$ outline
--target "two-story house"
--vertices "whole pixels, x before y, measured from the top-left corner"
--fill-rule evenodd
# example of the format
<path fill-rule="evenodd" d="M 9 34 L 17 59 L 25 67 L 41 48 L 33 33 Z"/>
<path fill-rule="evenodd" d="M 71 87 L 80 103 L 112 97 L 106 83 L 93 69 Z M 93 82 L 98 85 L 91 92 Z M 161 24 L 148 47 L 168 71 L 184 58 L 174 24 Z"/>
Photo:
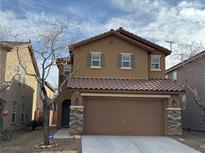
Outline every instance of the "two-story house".
<path fill-rule="evenodd" d="M 181 135 L 181 103 L 180 94 L 184 92 L 171 80 L 165 80 L 165 57 L 171 53 L 169 50 L 142 38 L 121 28 L 115 30 L 111 30 L 107 32 L 70 45 L 69 47 L 70 57 L 59 59 L 57 63 L 59 70 L 59 83 L 66 79 L 65 85 L 63 87 L 63 94 L 59 97 L 58 104 L 58 128 L 63 127 L 69 127 L 71 134 L 100 135 L 152 135 L 156 136 L 171 135 Z"/>
<path fill-rule="evenodd" d="M 201 105 L 205 107 L 205 97 L 204 93 L 205 89 L 205 51 L 202 51 L 194 56 L 166 70 L 167 77 L 172 80 L 176 82 L 177 85 L 181 87 L 185 86 L 190 86 L 193 90 L 195 89 L 200 100 Z M 184 129 L 186 129 L 198 131 L 205 131 L 205 114 L 200 106 L 196 104 L 195 99 L 193 92 L 192 92 L 186 88 L 186 93 L 183 97 L 184 101 L 182 113 L 182 125 Z"/>
<path fill-rule="evenodd" d="M 24 128 L 26 123 L 35 118 L 36 113 L 37 109 L 42 111 L 42 103 L 40 99 L 40 93 L 39 95 L 40 88 L 38 83 L 35 77 L 33 76 L 26 75 L 25 70 L 21 66 L 19 60 L 20 60 L 30 74 L 35 74 L 39 77 L 39 72 L 37 64 L 34 55 L 31 42 L 20 42 L 4 41 L 0 41 L 0 85 L 2 85 L 0 91 L 0 98 L 6 102 L 3 108 L 4 111 L 8 111 L 8 116 L 3 117 L 3 128 L 11 129 L 11 130 Z M 51 97 L 53 93 L 53 87 L 47 84 L 47 90 Z M 19 53 L 17 55 L 17 48 Z M 2 86 L 5 85 L 7 86 Z"/>

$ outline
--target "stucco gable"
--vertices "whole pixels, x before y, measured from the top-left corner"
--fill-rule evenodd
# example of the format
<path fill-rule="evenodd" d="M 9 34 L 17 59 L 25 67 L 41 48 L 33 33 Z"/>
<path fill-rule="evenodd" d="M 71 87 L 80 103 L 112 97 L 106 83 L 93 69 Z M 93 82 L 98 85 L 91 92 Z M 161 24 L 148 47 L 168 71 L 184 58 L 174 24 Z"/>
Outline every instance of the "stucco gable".
<path fill-rule="evenodd" d="M 132 39 L 126 36 L 122 35 L 119 33 L 113 30 L 111 30 L 109 31 L 104 33 L 90 38 L 76 43 L 69 46 L 70 51 L 71 51 L 72 53 L 73 49 L 84 46 L 84 45 L 92 43 L 98 40 L 104 39 L 110 36 L 113 36 L 118 38 L 124 41 L 136 46 L 146 50 L 149 51 L 154 51 L 154 49 L 146 45 Z"/>
<path fill-rule="evenodd" d="M 91 37 L 85 40 L 83 40 L 79 42 L 72 44 L 69 47 L 71 53 L 75 48 L 81 47 L 85 45 L 96 41 L 107 37 L 110 36 L 114 36 L 119 38 L 129 43 L 146 50 L 151 52 L 158 51 L 162 52 L 166 55 L 168 55 L 172 52 L 171 51 L 167 49 L 149 41 L 140 37 L 121 28 L 120 28 L 116 30 L 111 29 L 110 31 L 97 35 L 93 37 Z"/>

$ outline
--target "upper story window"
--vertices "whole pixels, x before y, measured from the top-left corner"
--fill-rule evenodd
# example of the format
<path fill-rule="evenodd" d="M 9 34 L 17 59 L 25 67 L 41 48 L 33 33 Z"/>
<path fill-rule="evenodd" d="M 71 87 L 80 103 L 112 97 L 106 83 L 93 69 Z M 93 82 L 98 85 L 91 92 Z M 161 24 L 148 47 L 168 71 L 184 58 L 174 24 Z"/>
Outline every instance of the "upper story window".
<path fill-rule="evenodd" d="M 131 68 L 131 55 L 133 54 L 129 53 L 121 53 L 122 58 L 121 59 L 121 64 L 122 62 L 121 67 L 122 68 Z"/>
<path fill-rule="evenodd" d="M 64 74 L 65 76 L 69 76 L 71 72 L 71 66 L 67 65 L 64 65 Z"/>
<path fill-rule="evenodd" d="M 172 72 L 172 80 L 175 80 L 173 81 L 177 80 L 177 71 L 173 71 L 175 72 Z"/>
<path fill-rule="evenodd" d="M 151 70 L 158 71 L 160 71 L 160 61 L 161 55 L 151 55 Z"/>
<path fill-rule="evenodd" d="M 90 67 L 93 68 L 101 68 L 101 52 L 91 52 L 91 58 L 90 56 L 91 60 L 91 63 Z"/>
<path fill-rule="evenodd" d="M 135 59 L 133 54 L 131 53 L 120 53 L 118 56 L 118 67 L 121 69 L 130 69 L 134 68 L 135 64 Z"/>

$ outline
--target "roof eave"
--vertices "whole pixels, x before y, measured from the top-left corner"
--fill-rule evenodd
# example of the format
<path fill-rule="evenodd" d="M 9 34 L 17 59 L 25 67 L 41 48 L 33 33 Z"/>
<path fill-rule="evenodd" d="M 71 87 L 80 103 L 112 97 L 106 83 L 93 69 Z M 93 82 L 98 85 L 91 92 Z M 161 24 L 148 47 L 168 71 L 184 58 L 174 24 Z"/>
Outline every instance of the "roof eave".
<path fill-rule="evenodd" d="M 121 92 L 126 92 L 137 93 L 152 94 L 158 93 L 163 94 L 181 94 L 185 93 L 185 90 L 170 91 L 156 90 L 135 90 L 119 89 L 106 89 L 100 88 L 102 89 L 87 88 L 79 88 L 67 87 L 68 90 L 72 90 L 85 91 L 94 91 L 92 92 L 101 91 L 106 91 Z"/>
<path fill-rule="evenodd" d="M 136 35 L 127 31 L 122 28 L 117 29 L 116 31 L 129 35 L 129 36 L 141 41 L 144 43 L 146 43 L 150 45 L 150 46 L 154 46 L 154 48 L 156 48 L 161 51 L 165 53 L 166 57 L 167 56 L 171 54 L 171 50 L 169 50 L 159 45 L 147 40 Z"/>
<path fill-rule="evenodd" d="M 188 59 L 183 62 L 184 63 L 186 64 L 191 62 L 198 58 L 199 58 L 204 55 L 205 55 L 205 51 L 203 51 L 199 53 L 192 57 Z M 179 63 L 173 66 L 165 71 L 166 74 L 180 68 L 183 64 L 182 63 L 182 62 Z"/>
<path fill-rule="evenodd" d="M 69 50 L 72 52 L 74 49 L 75 48 L 79 47 L 92 42 L 95 41 L 96 41 L 103 38 L 108 36 L 113 35 L 126 41 L 136 46 L 140 47 L 149 51 L 153 51 L 154 50 L 153 48 L 148 46 L 148 45 L 140 43 L 140 42 L 133 40 L 132 39 L 117 32 L 117 31 L 112 30 L 110 31 L 109 31 L 105 33 L 92 37 L 82 41 L 78 42 L 74 44 L 72 44 L 69 46 Z"/>

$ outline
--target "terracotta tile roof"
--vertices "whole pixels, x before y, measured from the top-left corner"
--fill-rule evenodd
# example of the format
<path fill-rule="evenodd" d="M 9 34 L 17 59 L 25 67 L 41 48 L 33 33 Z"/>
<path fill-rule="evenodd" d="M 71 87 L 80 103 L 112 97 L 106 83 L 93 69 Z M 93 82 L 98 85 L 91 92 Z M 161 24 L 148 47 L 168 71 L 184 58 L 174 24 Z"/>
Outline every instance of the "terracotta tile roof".
<path fill-rule="evenodd" d="M 31 45 L 31 42 L 24 42 L 10 41 L 0 41 L 0 46 L 7 46 L 12 48 L 16 46 L 23 45 Z"/>
<path fill-rule="evenodd" d="M 82 46 L 89 43 L 103 38 L 112 35 L 118 37 L 128 42 L 137 46 L 148 50 L 149 51 L 159 50 L 163 52 L 167 55 L 168 55 L 172 52 L 171 51 L 163 47 L 151 42 L 136 35 L 125 30 L 121 27 L 119 29 L 115 30 L 112 29 L 109 31 L 95 36 L 70 45 L 69 48 L 70 51 L 74 51 L 72 50 L 77 47 Z"/>
<path fill-rule="evenodd" d="M 56 64 L 58 65 L 68 63 L 66 64 L 70 64 L 71 60 L 70 61 L 70 57 L 60 57 L 56 59 Z"/>
<path fill-rule="evenodd" d="M 125 90 L 144 91 L 155 91 L 174 92 L 180 92 L 184 90 L 180 88 L 175 84 L 175 82 L 174 81 L 166 79 L 153 79 L 149 80 L 137 79 L 115 79 L 95 78 L 83 78 L 70 77 L 67 81 L 67 88 L 74 89 L 83 89 L 109 90 Z"/>
<path fill-rule="evenodd" d="M 11 83 L 8 81 L 4 81 L 0 83 L 0 91 L 1 91 L 10 86 Z"/>
<path fill-rule="evenodd" d="M 131 38 L 135 40 L 150 46 L 156 49 L 160 50 L 164 52 L 168 55 L 172 52 L 171 51 L 161 46 L 150 41 L 139 36 L 135 34 L 125 30 L 121 27 L 115 31 L 119 32 L 121 34 Z"/>

